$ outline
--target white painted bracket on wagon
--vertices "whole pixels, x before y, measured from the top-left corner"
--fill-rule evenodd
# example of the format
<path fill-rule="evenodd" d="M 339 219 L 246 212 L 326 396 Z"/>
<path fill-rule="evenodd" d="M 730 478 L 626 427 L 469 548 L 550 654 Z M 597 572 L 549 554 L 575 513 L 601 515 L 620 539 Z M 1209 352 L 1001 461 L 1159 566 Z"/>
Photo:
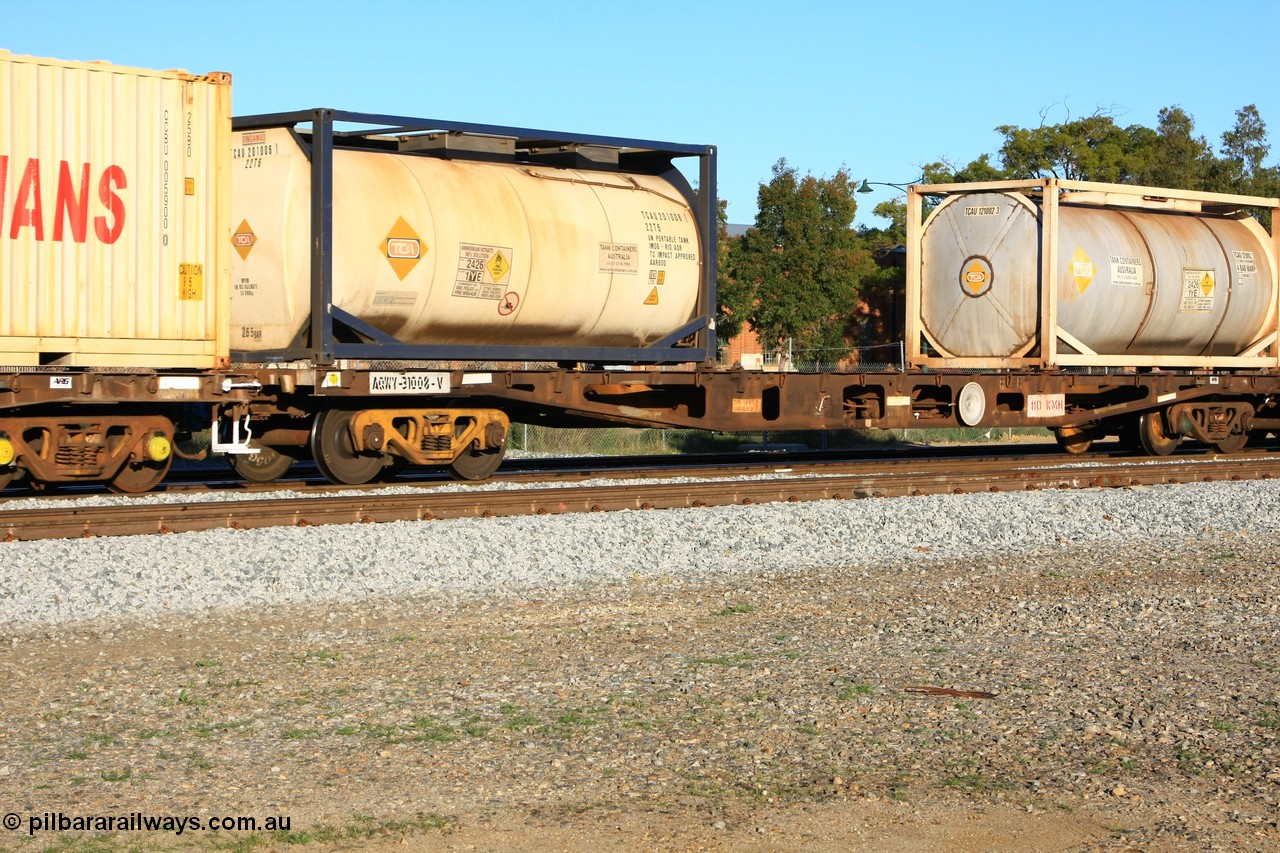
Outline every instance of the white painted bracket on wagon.
<path fill-rule="evenodd" d="M 241 437 L 242 421 L 233 419 L 231 423 L 231 440 L 225 443 L 220 441 L 220 418 L 215 416 L 212 423 L 210 436 L 211 440 L 210 449 L 215 453 L 246 455 L 258 454 L 262 450 L 248 446 L 252 436 L 249 416 L 245 415 L 243 419 L 243 438 Z"/>

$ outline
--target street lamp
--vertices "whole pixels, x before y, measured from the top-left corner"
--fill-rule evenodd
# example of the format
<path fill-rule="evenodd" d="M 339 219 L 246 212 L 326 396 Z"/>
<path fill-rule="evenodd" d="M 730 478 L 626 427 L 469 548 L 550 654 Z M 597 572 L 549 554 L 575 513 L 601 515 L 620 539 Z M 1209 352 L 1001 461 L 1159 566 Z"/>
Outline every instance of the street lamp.
<path fill-rule="evenodd" d="M 890 186 L 904 193 L 907 192 L 908 185 L 904 184 L 885 182 L 871 182 L 865 179 L 855 192 L 862 194 L 873 193 L 872 186 Z M 924 174 L 917 180 L 910 183 L 914 184 L 919 184 L 924 182 Z"/>

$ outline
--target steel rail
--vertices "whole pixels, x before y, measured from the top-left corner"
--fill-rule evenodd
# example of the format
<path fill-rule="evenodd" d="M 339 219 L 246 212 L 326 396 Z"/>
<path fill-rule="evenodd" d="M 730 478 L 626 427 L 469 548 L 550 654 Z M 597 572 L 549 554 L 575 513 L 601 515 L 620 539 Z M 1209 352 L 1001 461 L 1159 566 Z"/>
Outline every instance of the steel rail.
<path fill-rule="evenodd" d="M 1030 457 L 1038 455 L 1062 459 L 1062 451 L 1055 443 L 997 446 L 956 445 L 940 446 L 892 445 L 823 451 L 762 450 L 699 454 L 509 458 L 487 481 L 507 483 L 566 482 L 605 477 L 635 479 L 719 476 L 751 476 L 776 472 L 831 473 L 863 467 L 871 460 L 886 465 L 925 459 L 958 458 Z M 280 478 L 269 483 L 246 483 L 226 465 L 200 465 L 172 470 L 154 492 L 170 494 L 208 492 L 235 493 L 260 495 L 273 491 L 306 489 L 316 493 L 349 490 L 371 490 L 394 485 L 426 487 L 459 482 L 442 469 L 409 467 L 388 481 L 355 486 L 330 484 L 310 460 L 302 460 Z M 74 500 L 105 491 L 101 483 L 79 485 L 61 484 L 54 492 L 11 487 L 0 494 L 0 511 L 6 502 L 27 499 L 53 501 Z M 1101 458 L 1108 450 L 1093 451 L 1090 458 Z M 1117 446 L 1113 452 L 1133 455 Z"/>
<path fill-rule="evenodd" d="M 522 489 L 435 492 L 425 489 L 412 495 L 371 492 L 357 496 L 334 495 L 153 505 L 79 506 L 0 511 L 0 537 L 7 541 L 185 532 L 226 528 L 239 529 L 337 524 L 698 507 L 953 493 L 1026 491 L 1042 489 L 1100 488 L 1189 482 L 1280 478 L 1280 459 L 1263 456 L 1189 456 L 1157 460 L 1069 461 L 1029 458 L 990 460 L 920 460 L 897 465 L 869 462 L 865 473 L 809 476 L 779 475 L 765 478 L 620 485 L 580 485 Z"/>

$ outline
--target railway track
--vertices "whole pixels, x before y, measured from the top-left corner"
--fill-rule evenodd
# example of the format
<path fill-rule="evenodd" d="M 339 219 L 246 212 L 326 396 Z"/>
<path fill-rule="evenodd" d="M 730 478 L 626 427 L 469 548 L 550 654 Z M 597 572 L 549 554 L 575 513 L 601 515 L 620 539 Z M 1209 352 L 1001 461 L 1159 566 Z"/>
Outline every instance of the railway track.
<path fill-rule="evenodd" d="M 1222 455 L 1186 455 L 1160 459 L 1128 456 L 1075 458 L 1045 453 L 1023 453 L 1007 456 L 928 458 L 915 457 L 780 463 L 690 469 L 630 470 L 625 476 L 665 478 L 620 485 L 585 481 L 559 486 L 476 488 L 457 491 L 433 490 L 431 481 L 405 495 L 404 490 L 370 489 L 354 496 L 348 490 L 282 498 L 264 496 L 150 505 L 139 500 L 112 506 L 69 504 L 64 506 L 0 510 L 0 536 L 7 541 L 185 532 L 225 528 L 234 529 L 570 513 L 855 499 L 932 494 L 1119 487 L 1212 481 L 1280 478 L 1280 457 L 1276 454 Z M 578 480 L 585 472 L 562 473 L 551 477 Z M 668 482 L 675 476 L 696 476 L 694 481 Z M 511 485 L 522 478 L 514 474 L 506 479 Z"/>

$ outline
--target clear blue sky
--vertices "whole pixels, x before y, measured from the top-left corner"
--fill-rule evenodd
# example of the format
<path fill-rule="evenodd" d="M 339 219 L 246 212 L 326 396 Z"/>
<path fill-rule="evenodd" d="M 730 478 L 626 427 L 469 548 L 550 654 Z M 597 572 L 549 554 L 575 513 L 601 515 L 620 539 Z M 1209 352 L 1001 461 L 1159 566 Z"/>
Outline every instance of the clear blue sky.
<path fill-rule="evenodd" d="M 803 172 L 829 176 L 844 165 L 858 179 L 908 183 L 919 176 L 921 164 L 942 159 L 961 165 L 999 147 L 998 124 L 1033 126 L 1108 109 L 1120 124 L 1155 126 L 1160 107 L 1181 105 L 1215 148 L 1241 106 L 1255 103 L 1268 125 L 1272 164 L 1280 160 L 1280 84 L 1276 56 L 1280 38 L 1280 0 L 1075 0 L 1055 3 L 991 0 L 863 3 L 857 0 L 722 3 L 660 0 L 561 3 L 491 0 L 365 2 L 250 0 L 246 2 L 104 2 L 0 0 L 0 47 L 18 53 L 150 67 L 232 72 L 236 114 L 324 107 L 719 146 L 720 189 L 732 222 L 754 222 L 757 189 L 780 156 Z M 895 191 L 884 187 L 861 200 L 858 223 L 879 224 L 869 211 Z"/>

